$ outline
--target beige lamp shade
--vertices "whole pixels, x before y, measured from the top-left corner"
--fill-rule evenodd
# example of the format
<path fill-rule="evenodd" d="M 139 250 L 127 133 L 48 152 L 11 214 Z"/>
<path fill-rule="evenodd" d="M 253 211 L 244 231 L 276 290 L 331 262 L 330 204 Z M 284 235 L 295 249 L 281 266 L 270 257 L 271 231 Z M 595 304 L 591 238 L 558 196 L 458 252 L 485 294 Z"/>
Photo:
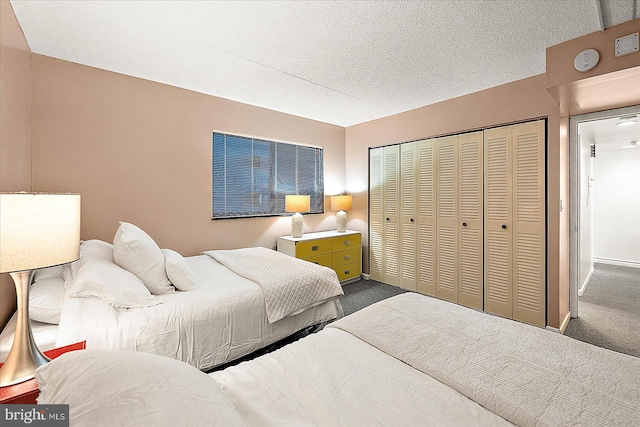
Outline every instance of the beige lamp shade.
<path fill-rule="evenodd" d="M 80 194 L 1 193 L 0 198 L 0 272 L 16 272 L 63 264 L 77 260 L 79 256 L 80 234 Z"/>
<path fill-rule="evenodd" d="M 336 211 L 346 211 L 352 209 L 352 195 L 337 195 L 335 196 L 331 196 L 331 210 Z"/>
<path fill-rule="evenodd" d="M 285 195 L 285 212 L 310 212 L 310 195 Z"/>
<path fill-rule="evenodd" d="M 31 277 L 30 270 L 62 264 L 77 260 L 79 256 L 80 234 L 80 194 L 59 194 L 1 193 L 0 198 L 0 273 L 9 272 L 15 284 L 17 305 L 15 334 L 11 349 L 4 364 L 0 369 L 0 386 L 4 387 L 22 382 L 34 377 L 37 368 L 50 360 L 37 348 L 31 329 L 29 311 L 29 294 Z"/>

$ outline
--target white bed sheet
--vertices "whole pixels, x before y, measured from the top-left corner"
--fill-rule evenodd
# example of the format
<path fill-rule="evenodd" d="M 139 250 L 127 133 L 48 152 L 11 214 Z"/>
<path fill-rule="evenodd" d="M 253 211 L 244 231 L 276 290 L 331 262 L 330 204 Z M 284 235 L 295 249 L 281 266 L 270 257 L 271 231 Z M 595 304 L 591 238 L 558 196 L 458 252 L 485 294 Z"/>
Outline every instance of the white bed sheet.
<path fill-rule="evenodd" d="M 336 328 L 327 328 L 321 332 L 305 338 L 274 352 L 248 362 L 209 374 L 226 392 L 246 425 L 298 426 L 302 425 L 395 426 L 425 425 L 442 426 L 507 426 L 511 424 L 448 386 L 371 346 L 352 335 Z"/>
<path fill-rule="evenodd" d="M 34 339 L 39 349 L 43 352 L 55 348 L 55 344 L 57 335 L 58 328 L 58 324 L 49 324 L 31 320 L 31 326 Z M 16 324 L 17 324 L 17 313 L 14 314 L 0 334 L 0 362 L 4 362 L 7 358 L 14 340 Z"/>
<path fill-rule="evenodd" d="M 239 276 L 208 256 L 200 255 L 186 258 L 196 278 L 198 290 L 160 295 L 165 303 L 150 307 L 133 309 L 117 309 L 97 298 L 70 298 L 65 296 L 56 343 L 59 346 L 86 340 L 88 349 L 103 349 L 114 348 L 148 352 L 162 355 L 186 362 L 203 371 L 246 355 L 292 334 L 306 327 L 342 316 L 342 308 L 338 300 L 331 301 L 271 324 L 268 323 L 262 291 L 257 283 Z"/>

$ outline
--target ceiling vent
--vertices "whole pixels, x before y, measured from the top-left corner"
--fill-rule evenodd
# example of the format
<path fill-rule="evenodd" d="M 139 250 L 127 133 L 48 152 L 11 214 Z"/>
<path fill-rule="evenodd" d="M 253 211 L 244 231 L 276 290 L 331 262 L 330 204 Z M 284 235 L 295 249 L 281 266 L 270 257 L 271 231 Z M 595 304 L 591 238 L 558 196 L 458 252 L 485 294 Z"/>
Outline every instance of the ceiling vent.
<path fill-rule="evenodd" d="M 617 57 L 633 53 L 637 53 L 639 50 L 639 32 L 615 39 L 615 57 Z"/>

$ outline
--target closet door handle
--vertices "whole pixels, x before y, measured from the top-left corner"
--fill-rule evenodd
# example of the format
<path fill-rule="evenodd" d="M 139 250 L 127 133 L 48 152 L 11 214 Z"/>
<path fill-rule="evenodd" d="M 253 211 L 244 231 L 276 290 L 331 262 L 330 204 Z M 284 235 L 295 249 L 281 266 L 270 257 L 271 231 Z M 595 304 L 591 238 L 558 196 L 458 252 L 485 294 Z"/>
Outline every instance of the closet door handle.
<path fill-rule="evenodd" d="M 464 221 L 462 224 L 463 227 L 466 227 L 467 225 L 466 221 L 465 223 Z"/>
<path fill-rule="evenodd" d="M 412 218 L 410 218 L 410 222 L 414 222 L 414 219 Z"/>
<path fill-rule="evenodd" d="M 388 217 L 387 216 L 386 221 L 389 221 L 391 219 Z"/>
<path fill-rule="evenodd" d="M 506 228 L 508 227 L 504 224 L 500 227 L 504 230 L 508 229 Z"/>

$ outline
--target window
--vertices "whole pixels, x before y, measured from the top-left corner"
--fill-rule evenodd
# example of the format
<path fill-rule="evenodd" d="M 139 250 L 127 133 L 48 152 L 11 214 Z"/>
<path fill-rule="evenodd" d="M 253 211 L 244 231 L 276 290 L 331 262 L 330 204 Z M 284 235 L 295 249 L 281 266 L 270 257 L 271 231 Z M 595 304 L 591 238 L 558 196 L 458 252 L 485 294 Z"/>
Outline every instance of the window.
<path fill-rule="evenodd" d="M 310 195 L 311 213 L 324 213 L 323 149 L 319 148 L 258 139 L 213 132 L 212 167 L 212 215 L 213 219 L 280 215 L 285 214 L 285 195 L 292 194 Z"/>

